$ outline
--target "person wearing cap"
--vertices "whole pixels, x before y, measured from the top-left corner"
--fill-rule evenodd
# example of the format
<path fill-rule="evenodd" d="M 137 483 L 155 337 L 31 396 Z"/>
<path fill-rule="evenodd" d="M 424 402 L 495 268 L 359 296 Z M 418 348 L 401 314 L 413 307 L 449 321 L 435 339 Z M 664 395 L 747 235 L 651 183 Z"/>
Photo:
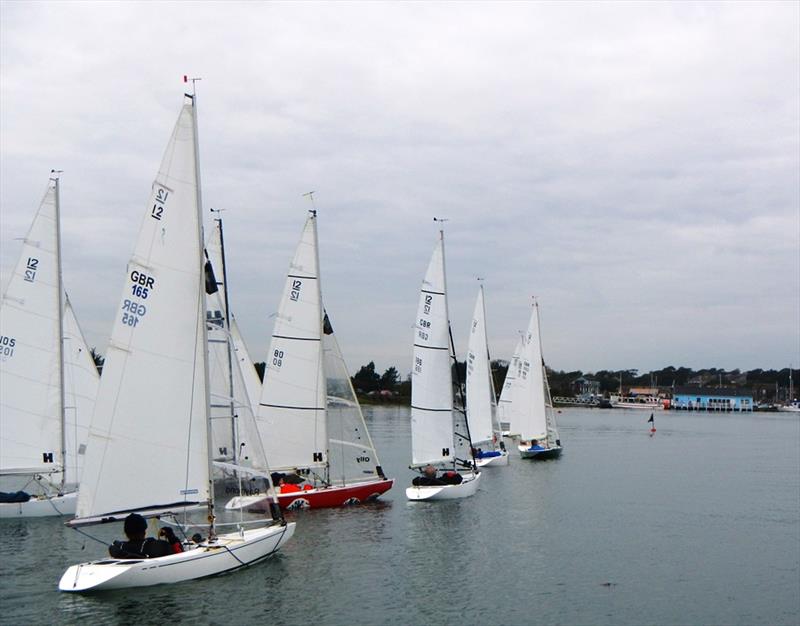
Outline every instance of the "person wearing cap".
<path fill-rule="evenodd" d="M 169 542 L 150 537 L 146 538 L 147 523 L 143 516 L 133 512 L 124 519 L 124 532 L 128 541 L 114 541 L 109 547 L 109 553 L 111 557 L 119 559 L 131 559 L 154 558 L 173 554 L 173 549 Z"/>

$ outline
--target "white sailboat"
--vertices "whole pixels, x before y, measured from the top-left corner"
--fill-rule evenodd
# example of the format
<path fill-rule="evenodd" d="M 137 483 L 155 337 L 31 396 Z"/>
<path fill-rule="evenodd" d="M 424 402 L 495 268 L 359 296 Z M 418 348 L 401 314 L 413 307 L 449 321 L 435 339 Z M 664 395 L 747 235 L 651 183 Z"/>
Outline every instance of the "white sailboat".
<path fill-rule="evenodd" d="M 519 429 L 520 437 L 518 448 L 521 458 L 541 460 L 558 458 L 562 450 L 549 391 L 541 347 L 541 339 L 538 308 L 538 303 L 535 298 L 527 332 L 522 339 L 522 345 L 516 375 L 512 389 L 512 418 L 514 427 Z"/>
<path fill-rule="evenodd" d="M 216 534 L 210 441 L 208 354 L 200 183 L 199 178 L 195 96 L 187 95 L 156 178 L 127 272 L 123 292 L 109 344 L 90 434 L 85 468 L 78 501 L 77 516 L 68 524 L 78 526 L 122 520 L 132 511 L 148 517 L 184 512 L 197 507 L 207 507 L 209 524 L 207 536 L 198 543 L 186 544 L 183 552 L 155 558 L 133 559 L 106 558 L 69 567 L 60 580 L 59 590 L 77 592 L 136 587 L 189 580 L 235 570 L 270 556 L 292 537 L 296 525 L 277 519 L 246 530 L 241 522 L 234 533 Z"/>
<path fill-rule="evenodd" d="M 22 246 L 21 254 L 0 306 L 0 493 L 0 518 L 74 515 L 76 506 L 77 487 L 82 471 L 89 424 L 93 410 L 99 378 L 92 355 L 86 345 L 70 302 L 64 291 L 61 271 L 59 178 L 53 176 Z"/>
<path fill-rule="evenodd" d="M 470 330 L 466 367 L 466 410 L 470 433 L 475 449 L 474 457 L 477 467 L 507 465 L 509 461 L 509 455 L 505 448 L 497 419 L 497 405 L 487 338 L 485 305 L 483 284 L 479 289 Z"/>
<path fill-rule="evenodd" d="M 239 494 L 267 496 L 267 487 L 261 477 L 247 473 L 248 467 L 267 471 L 266 459 L 255 428 L 255 404 L 260 394 L 261 383 L 230 307 L 222 219 L 218 217 L 205 247 L 210 266 L 207 270 L 208 291 L 206 316 L 209 346 L 210 414 L 212 428 L 212 454 L 215 461 L 214 479 L 217 493 L 228 498 Z M 245 475 L 238 471 L 237 466 L 245 469 Z"/>
<path fill-rule="evenodd" d="M 522 339 L 520 338 L 516 344 L 511 361 L 509 362 L 497 406 L 497 414 L 502 436 L 514 437 L 520 435 L 513 427 L 512 392 L 517 371 L 519 367 L 519 359 L 522 348 Z"/>
<path fill-rule="evenodd" d="M 376 498 L 393 486 L 393 479 L 385 477 L 354 392 L 329 319 L 323 308 L 320 283 L 316 212 L 311 210 L 289 269 L 271 340 L 258 409 L 257 422 L 261 439 L 276 481 L 285 483 L 278 486 L 278 501 L 281 507 L 290 509 L 329 507 L 360 503 Z M 244 496 L 231 500 L 225 507 L 264 510 L 264 497 Z"/>
<path fill-rule="evenodd" d="M 461 413 L 459 420 L 455 414 L 453 403 L 452 365 L 454 358 L 447 301 L 443 230 L 440 234 L 422 283 L 414 334 L 414 363 L 412 372 L 411 428 L 412 440 L 412 467 L 421 473 L 406 490 L 408 500 L 441 500 L 468 497 L 476 492 L 480 477 L 474 463 L 468 424 Z"/>

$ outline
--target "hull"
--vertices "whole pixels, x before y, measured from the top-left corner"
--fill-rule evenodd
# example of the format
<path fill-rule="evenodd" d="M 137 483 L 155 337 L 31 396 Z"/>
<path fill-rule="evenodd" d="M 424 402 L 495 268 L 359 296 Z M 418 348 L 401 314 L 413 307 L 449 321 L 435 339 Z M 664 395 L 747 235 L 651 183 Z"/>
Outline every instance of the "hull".
<path fill-rule="evenodd" d="M 60 495 L 35 497 L 26 502 L 18 503 L 0 503 L 0 518 L 22 518 L 64 516 L 75 516 L 77 500 L 77 491 Z"/>
<path fill-rule="evenodd" d="M 185 552 L 152 559 L 107 559 L 75 565 L 68 568 L 59 582 L 59 590 L 67 592 L 86 592 L 148 586 L 180 582 L 224 573 L 253 564 L 271 555 L 282 547 L 293 535 L 296 523 L 290 522 L 283 526 L 274 526 L 221 535 L 211 544 L 202 544 Z"/>
<path fill-rule="evenodd" d="M 412 501 L 424 501 L 459 499 L 474 495 L 477 490 L 480 477 L 480 471 L 475 473 L 465 475 L 463 482 L 457 485 L 417 486 L 412 486 L 406 489 L 406 497 Z"/>
<path fill-rule="evenodd" d="M 501 455 L 499 456 L 484 458 L 475 459 L 476 464 L 478 467 L 501 466 L 507 466 L 509 463 L 509 455 L 507 451 L 502 451 Z"/>
<path fill-rule="evenodd" d="M 563 449 L 559 446 L 538 451 L 529 449 L 526 445 L 520 445 L 518 448 L 521 458 L 533 460 L 549 460 L 559 458 Z"/>
<path fill-rule="evenodd" d="M 394 479 L 382 479 L 374 481 L 343 486 L 334 486 L 306 491 L 294 492 L 278 495 L 279 506 L 284 510 L 294 510 L 310 508 L 327 508 L 359 504 L 374 500 L 387 491 L 393 486 Z M 270 497 L 262 496 L 246 496 L 234 498 L 225 505 L 226 510 L 243 508 L 250 512 L 269 512 Z"/>

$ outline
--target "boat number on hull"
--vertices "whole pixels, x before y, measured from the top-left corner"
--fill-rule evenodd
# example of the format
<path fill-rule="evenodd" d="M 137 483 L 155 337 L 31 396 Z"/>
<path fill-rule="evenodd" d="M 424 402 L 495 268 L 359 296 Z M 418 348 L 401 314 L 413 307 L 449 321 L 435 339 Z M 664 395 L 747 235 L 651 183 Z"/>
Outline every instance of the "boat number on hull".
<path fill-rule="evenodd" d="M 33 283 L 35 279 L 36 274 L 38 267 L 38 259 L 29 257 L 26 266 L 24 274 L 24 279 L 25 281 Z"/>
<path fill-rule="evenodd" d="M 5 336 L 0 336 L 0 360 L 4 361 L 13 356 L 14 352 L 14 348 L 16 344 L 16 339 L 11 337 Z"/>

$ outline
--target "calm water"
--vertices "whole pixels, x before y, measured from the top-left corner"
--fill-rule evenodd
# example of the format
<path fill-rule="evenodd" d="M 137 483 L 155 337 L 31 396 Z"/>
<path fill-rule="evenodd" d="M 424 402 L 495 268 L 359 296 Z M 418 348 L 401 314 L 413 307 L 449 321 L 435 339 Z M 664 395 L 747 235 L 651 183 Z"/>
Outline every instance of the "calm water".
<path fill-rule="evenodd" d="M 105 548 L 52 520 L 2 522 L 0 549 L 0 622 L 11 624 L 54 622 L 92 624 L 173 622 L 267 624 L 703 624 L 798 624 L 800 620 L 800 419 L 788 414 L 710 415 L 665 412 L 656 416 L 657 435 L 648 437 L 645 412 L 566 409 L 558 416 L 565 455 L 554 462 L 524 462 L 512 454 L 510 467 L 485 470 L 478 494 L 463 501 L 409 504 L 402 493 L 412 476 L 409 470 L 410 438 L 407 408 L 367 408 L 367 419 L 385 470 L 398 481 L 381 504 L 347 509 L 292 513 L 299 526 L 293 540 L 279 556 L 252 568 L 221 577 L 156 588 L 82 596 L 59 594 L 56 584 L 66 565 L 100 556 Z"/>

